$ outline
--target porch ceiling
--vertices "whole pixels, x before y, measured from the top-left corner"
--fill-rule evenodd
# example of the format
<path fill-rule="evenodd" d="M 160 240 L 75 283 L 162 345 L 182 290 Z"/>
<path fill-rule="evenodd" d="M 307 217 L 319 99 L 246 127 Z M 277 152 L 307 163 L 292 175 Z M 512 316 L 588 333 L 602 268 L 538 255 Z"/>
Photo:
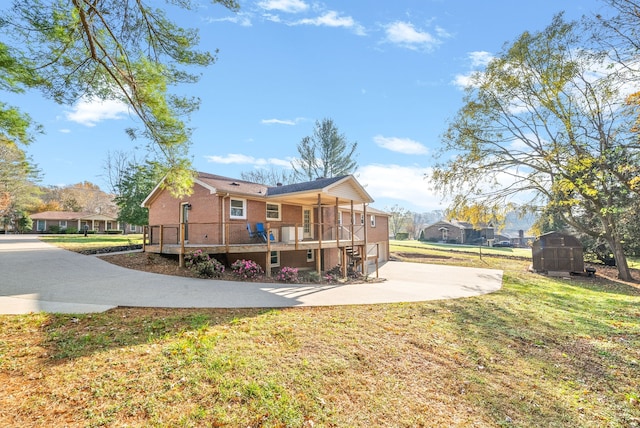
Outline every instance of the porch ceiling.
<path fill-rule="evenodd" d="M 301 194 L 290 194 L 278 196 L 273 196 L 268 198 L 268 201 L 281 202 L 291 204 L 306 206 L 317 206 L 318 202 L 318 195 L 320 195 L 320 203 L 324 206 L 336 206 L 336 196 L 338 199 L 338 205 L 350 205 L 352 199 L 324 193 L 318 193 L 318 191 Z M 369 201 L 353 200 L 355 205 L 359 205 L 363 203 L 367 203 Z"/>

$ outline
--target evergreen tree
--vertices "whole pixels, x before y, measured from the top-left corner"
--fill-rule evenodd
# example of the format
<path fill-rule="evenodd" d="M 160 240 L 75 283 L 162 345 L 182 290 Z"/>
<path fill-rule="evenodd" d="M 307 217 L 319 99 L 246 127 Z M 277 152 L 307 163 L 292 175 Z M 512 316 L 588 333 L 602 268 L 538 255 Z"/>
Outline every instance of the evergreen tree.
<path fill-rule="evenodd" d="M 299 158 L 292 162 L 295 176 L 298 180 L 314 180 L 318 178 L 325 178 L 351 174 L 357 169 L 357 163 L 354 159 L 357 143 L 348 143 L 345 136 L 340 134 L 332 119 L 325 119 L 316 122 L 313 134 L 302 139 L 298 146 Z"/>

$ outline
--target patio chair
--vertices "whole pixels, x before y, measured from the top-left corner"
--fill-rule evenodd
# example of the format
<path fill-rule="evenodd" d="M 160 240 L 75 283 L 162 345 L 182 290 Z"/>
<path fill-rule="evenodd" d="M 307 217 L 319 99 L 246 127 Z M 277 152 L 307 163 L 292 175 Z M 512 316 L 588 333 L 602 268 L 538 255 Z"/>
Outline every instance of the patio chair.
<path fill-rule="evenodd" d="M 249 222 L 247 222 L 247 226 L 246 226 L 248 234 L 249 234 L 249 238 L 253 239 L 254 238 L 259 237 L 259 235 L 258 233 L 253 231 Z"/>
<path fill-rule="evenodd" d="M 256 223 L 256 235 L 260 237 L 263 241 L 263 242 L 267 242 L 267 236 L 265 228 L 263 223 Z"/>

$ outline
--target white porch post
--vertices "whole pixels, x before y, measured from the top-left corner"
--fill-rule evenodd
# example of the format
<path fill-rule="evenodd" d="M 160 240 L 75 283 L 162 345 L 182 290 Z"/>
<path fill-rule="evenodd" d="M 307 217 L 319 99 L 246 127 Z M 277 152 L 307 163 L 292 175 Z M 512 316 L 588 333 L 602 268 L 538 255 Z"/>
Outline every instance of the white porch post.
<path fill-rule="evenodd" d="M 321 204 L 321 196 L 322 195 L 318 194 L 318 210 L 319 228 L 318 245 L 316 261 L 316 269 L 318 273 L 321 273 L 321 269 L 322 265 L 321 260 L 322 247 L 323 229 L 323 218 Z"/>

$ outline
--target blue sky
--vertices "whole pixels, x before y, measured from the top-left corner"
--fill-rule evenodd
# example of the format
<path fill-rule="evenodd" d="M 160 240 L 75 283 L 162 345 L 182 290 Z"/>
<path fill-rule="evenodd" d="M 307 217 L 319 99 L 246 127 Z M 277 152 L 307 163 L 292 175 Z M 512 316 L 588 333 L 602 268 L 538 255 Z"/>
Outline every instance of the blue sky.
<path fill-rule="evenodd" d="M 241 1 L 241 10 L 236 14 L 202 0 L 203 7 L 196 13 L 174 15 L 179 24 L 200 28 L 202 48 L 219 49 L 217 63 L 202 71 L 201 82 L 178 91 L 201 97 L 201 109 L 192 116 L 193 138 L 191 153 L 196 170 L 239 178 L 241 172 L 257 168 L 288 167 L 302 138 L 313 133 L 315 121 L 330 117 L 349 142 L 358 142 L 356 176 L 375 200 L 374 207 L 381 209 L 397 204 L 418 213 L 447 207 L 423 178 L 434 162 L 433 156 L 448 122 L 461 106 L 465 78 L 524 31 L 539 31 L 549 24 L 554 14 L 563 11 L 568 19 L 600 11 L 604 3 L 593 0 L 481 1 L 459 0 L 337 1 L 273 0 Z M 26 150 L 43 172 L 43 185 L 65 185 L 88 180 L 105 188 L 103 165 L 108 151 L 139 149 L 138 156 L 143 155 L 145 142 L 129 140 L 124 129 L 136 125 L 125 107 L 114 103 L 80 102 L 73 106 L 59 106 L 35 94 L 5 96 L 5 100 L 27 112 L 47 130 Z"/>

